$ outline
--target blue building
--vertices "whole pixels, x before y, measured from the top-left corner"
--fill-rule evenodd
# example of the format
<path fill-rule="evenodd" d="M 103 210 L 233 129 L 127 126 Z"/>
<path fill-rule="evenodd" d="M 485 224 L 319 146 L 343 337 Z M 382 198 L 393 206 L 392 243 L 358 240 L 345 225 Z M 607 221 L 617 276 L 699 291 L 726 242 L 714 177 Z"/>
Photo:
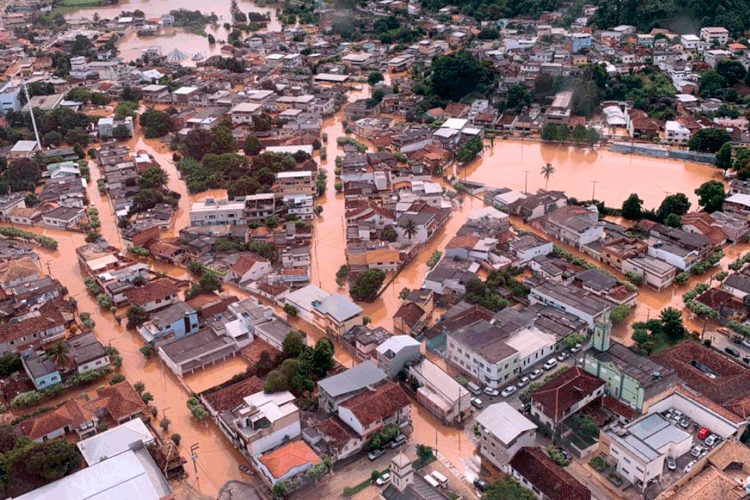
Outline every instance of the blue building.
<path fill-rule="evenodd" d="M 138 331 L 145 341 L 149 343 L 164 336 L 169 333 L 178 338 L 196 333 L 199 329 L 198 312 L 185 302 L 178 302 L 162 310 L 154 313 L 149 321 L 138 327 Z"/>
<path fill-rule="evenodd" d="M 586 33 L 575 33 L 571 35 L 571 53 L 579 53 L 582 49 L 591 47 L 591 35 Z"/>
<path fill-rule="evenodd" d="M 28 349 L 21 352 L 21 359 L 24 370 L 33 383 L 37 390 L 41 390 L 61 382 L 62 378 L 55 363 L 49 359 L 40 357 L 34 349 Z"/>

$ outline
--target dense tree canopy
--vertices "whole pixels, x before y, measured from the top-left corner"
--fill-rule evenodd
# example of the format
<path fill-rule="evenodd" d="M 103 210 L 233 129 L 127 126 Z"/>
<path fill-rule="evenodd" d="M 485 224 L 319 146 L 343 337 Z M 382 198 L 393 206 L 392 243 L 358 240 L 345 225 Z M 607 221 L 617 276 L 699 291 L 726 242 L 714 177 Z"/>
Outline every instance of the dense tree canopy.
<path fill-rule="evenodd" d="M 375 299 L 385 278 L 385 273 L 379 269 L 369 269 L 359 274 L 358 273 L 356 280 L 350 284 L 350 294 L 353 299 L 359 301 L 365 301 L 369 302 Z"/>
<path fill-rule="evenodd" d="M 731 140 L 729 133 L 725 129 L 717 128 L 708 128 L 697 131 L 690 139 L 688 145 L 690 150 L 702 152 L 713 153 L 718 152 L 723 145 Z"/>
<path fill-rule="evenodd" d="M 492 73 L 487 64 L 479 61 L 468 52 L 463 51 L 452 54 L 436 56 L 433 60 L 431 67 L 430 81 L 432 93 L 444 99 L 458 101 L 476 89 L 479 83 L 488 83 L 492 81 Z"/>
<path fill-rule="evenodd" d="M 699 205 L 703 207 L 705 211 L 710 213 L 721 209 L 723 203 L 726 196 L 724 186 L 721 182 L 712 180 L 704 183 L 694 191 L 699 197 Z"/>

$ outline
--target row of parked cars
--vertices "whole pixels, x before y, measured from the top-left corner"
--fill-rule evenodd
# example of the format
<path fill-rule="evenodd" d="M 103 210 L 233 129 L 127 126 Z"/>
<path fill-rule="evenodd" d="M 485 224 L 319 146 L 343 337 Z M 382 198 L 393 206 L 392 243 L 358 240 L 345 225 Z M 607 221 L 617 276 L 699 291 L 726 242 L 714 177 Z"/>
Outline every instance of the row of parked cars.
<path fill-rule="evenodd" d="M 528 374 L 519 378 L 516 384 L 507 386 L 501 391 L 495 388 L 487 387 L 482 391 L 481 387 L 473 383 L 469 383 L 467 387 L 475 396 L 479 396 L 483 393 L 488 396 L 508 398 L 528 384 L 531 380 L 535 380 L 541 376 L 545 370 L 551 370 L 557 366 L 558 362 L 564 361 L 570 357 L 570 352 L 564 351 L 557 356 L 549 359 L 542 365 L 542 369 L 537 368 Z M 476 397 L 471 399 L 472 405 L 480 409 L 483 405 L 483 401 L 480 398 Z M 580 351 L 580 343 L 569 350 L 573 353 Z"/>
<path fill-rule="evenodd" d="M 698 430 L 696 434 L 697 439 L 702 441 L 702 445 L 697 445 L 693 446 L 690 453 L 696 459 L 689 462 L 684 468 L 684 473 L 688 473 L 696 462 L 696 461 L 702 457 L 722 440 L 721 436 L 710 432 L 709 428 L 700 427 L 698 423 L 693 421 L 679 410 L 671 408 L 661 414 L 675 425 L 679 425 L 681 428 L 686 429 L 692 425 L 693 431 Z M 668 456 L 665 461 L 668 469 L 672 471 L 676 470 L 676 463 L 674 457 Z"/>
<path fill-rule="evenodd" d="M 398 447 L 407 442 L 406 436 L 403 434 L 399 434 L 383 447 L 372 450 L 368 455 L 369 460 L 374 460 L 382 456 L 385 452 L 385 446 L 393 449 Z"/>

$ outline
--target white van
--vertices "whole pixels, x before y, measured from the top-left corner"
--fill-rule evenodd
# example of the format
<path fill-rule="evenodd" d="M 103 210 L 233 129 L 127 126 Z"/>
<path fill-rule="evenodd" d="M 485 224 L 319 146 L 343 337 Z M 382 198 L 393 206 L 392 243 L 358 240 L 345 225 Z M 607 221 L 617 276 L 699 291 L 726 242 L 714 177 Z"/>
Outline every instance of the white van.
<path fill-rule="evenodd" d="M 433 471 L 431 474 L 434 479 L 439 483 L 441 487 L 446 488 L 448 487 L 448 479 L 438 471 Z"/>
<path fill-rule="evenodd" d="M 439 488 L 439 484 L 430 474 L 423 476 L 426 482 L 427 482 L 432 486 L 435 488 Z"/>
<path fill-rule="evenodd" d="M 469 391 L 475 395 L 481 395 L 482 393 L 482 388 L 472 382 L 469 382 L 466 387 Z"/>

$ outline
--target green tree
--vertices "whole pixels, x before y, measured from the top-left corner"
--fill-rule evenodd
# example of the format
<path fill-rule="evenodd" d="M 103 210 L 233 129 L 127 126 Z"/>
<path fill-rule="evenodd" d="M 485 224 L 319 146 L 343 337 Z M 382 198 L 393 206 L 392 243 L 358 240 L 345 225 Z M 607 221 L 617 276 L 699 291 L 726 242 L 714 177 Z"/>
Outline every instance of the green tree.
<path fill-rule="evenodd" d="M 482 141 L 478 138 L 474 137 L 460 146 L 459 146 L 456 157 L 456 160 L 462 163 L 468 163 L 474 160 L 479 153 L 483 150 L 483 146 Z"/>
<path fill-rule="evenodd" d="M 576 144 L 579 144 L 586 141 L 587 135 L 587 130 L 584 125 L 579 123 L 572 129 L 571 137 Z"/>
<path fill-rule="evenodd" d="M 508 88 L 508 99 L 505 108 L 519 112 L 523 109 L 522 108 L 530 106 L 531 102 L 531 97 L 527 88 L 523 85 L 514 85 Z"/>
<path fill-rule="evenodd" d="M 199 280 L 199 285 L 203 293 L 209 293 L 215 291 L 223 291 L 223 286 L 221 281 L 219 277 L 212 273 L 204 273 Z"/>
<path fill-rule="evenodd" d="M 725 129 L 715 128 L 706 128 L 698 131 L 691 137 L 688 143 L 689 149 L 695 151 L 711 153 L 716 153 L 723 145 L 731 140 L 729 133 Z"/>
<path fill-rule="evenodd" d="M 23 158 L 21 159 L 13 160 L 9 165 L 5 173 L 6 178 L 13 192 L 24 191 L 33 191 L 41 177 L 41 168 L 38 163 L 30 159 Z"/>
<path fill-rule="evenodd" d="M 121 140 L 129 138 L 131 136 L 130 131 L 124 124 L 120 124 L 113 128 L 112 137 L 115 139 Z"/>
<path fill-rule="evenodd" d="M 22 462 L 25 466 L 26 473 L 32 476 L 44 479 L 57 479 L 67 475 L 77 469 L 81 463 L 81 456 L 76 446 L 68 443 L 62 439 L 56 439 L 32 445 L 24 455 Z"/>
<path fill-rule="evenodd" d="M 358 274 L 356 280 L 350 284 L 350 294 L 353 299 L 359 301 L 371 302 L 376 298 L 385 278 L 385 273 L 379 269 L 370 269 Z"/>
<path fill-rule="evenodd" d="M 398 239 L 398 235 L 395 229 L 392 225 L 386 225 L 381 232 L 381 240 L 390 242 L 394 242 Z"/>
<path fill-rule="evenodd" d="M 257 137 L 250 134 L 246 139 L 243 148 L 246 155 L 251 156 L 256 156 L 262 151 L 263 147 L 260 143 Z"/>
<path fill-rule="evenodd" d="M 212 130 L 211 135 L 211 152 L 215 154 L 232 153 L 237 152 L 237 144 L 232 134 L 230 129 L 222 125 L 220 125 Z"/>
<path fill-rule="evenodd" d="M 639 220 L 642 216 L 642 208 L 643 200 L 639 198 L 636 193 L 632 193 L 623 203 L 621 209 L 621 213 L 624 218 L 630 220 Z"/>
<path fill-rule="evenodd" d="M 542 130 L 541 135 L 542 140 L 550 142 L 557 140 L 558 136 L 558 128 L 556 124 L 549 122 L 544 126 Z"/>
<path fill-rule="evenodd" d="M 50 360 L 54 362 L 56 366 L 62 369 L 66 369 L 71 364 L 72 360 L 69 347 L 67 343 L 61 341 L 57 341 L 47 349 L 47 355 Z"/>
<path fill-rule="evenodd" d="M 148 320 L 149 316 L 143 307 L 139 306 L 131 306 L 127 311 L 126 315 L 128 320 L 127 327 L 132 329 L 140 326 Z"/>
<path fill-rule="evenodd" d="M 460 51 L 455 53 L 444 55 L 439 55 L 432 60 L 430 71 L 430 83 L 432 92 L 441 98 L 453 101 L 458 101 L 476 89 L 480 83 L 487 83 L 491 81 L 492 75 L 487 65 L 483 64 L 467 51 Z"/>
<path fill-rule="evenodd" d="M 679 310 L 669 307 L 662 310 L 659 318 L 661 322 L 661 329 L 664 333 L 671 341 L 675 342 L 686 336 L 687 332 L 686 328 L 683 325 L 682 318 L 682 314 Z"/>
<path fill-rule="evenodd" d="M 689 210 L 691 204 L 686 195 L 682 193 L 678 193 L 666 196 L 657 211 L 657 217 L 662 221 L 666 220 L 668 215 L 673 214 L 678 216 L 685 215 Z"/>
<path fill-rule="evenodd" d="M 547 190 L 548 186 L 548 182 L 550 178 L 556 171 L 556 169 L 549 163 L 547 163 L 541 170 L 541 174 L 545 179 L 545 190 Z"/>
<path fill-rule="evenodd" d="M 732 166 L 732 147 L 730 143 L 724 143 L 721 147 L 716 154 L 716 157 L 714 165 L 718 168 L 726 170 Z"/>
<path fill-rule="evenodd" d="M 169 180 L 169 175 L 165 170 L 157 166 L 153 166 L 146 169 L 141 175 L 138 180 L 138 186 L 142 189 L 160 189 L 165 188 Z"/>
<path fill-rule="evenodd" d="M 700 78 L 701 82 L 700 87 L 700 96 L 704 98 L 716 97 L 720 95 L 722 90 L 727 85 L 727 80 L 713 68 L 700 73 Z"/>
<path fill-rule="evenodd" d="M 511 476 L 507 475 L 501 480 L 491 484 L 487 489 L 482 497 L 482 500 L 535 500 L 536 498 L 533 492 L 523 487 L 514 479 Z"/>
<path fill-rule="evenodd" d="M 323 378 L 334 365 L 334 345 L 330 339 L 323 337 L 316 344 L 313 351 L 310 367 L 312 378 L 316 380 Z"/>
<path fill-rule="evenodd" d="M 680 216 L 677 215 L 673 213 L 669 213 L 664 219 L 664 224 L 667 226 L 676 228 L 680 228 L 682 224 L 681 221 Z"/>
<path fill-rule="evenodd" d="M 401 228 L 402 228 L 406 237 L 410 240 L 417 234 L 418 230 L 416 224 L 414 220 L 409 217 L 405 222 L 401 224 Z"/>
<path fill-rule="evenodd" d="M 744 67 L 738 60 L 730 59 L 725 59 L 718 62 L 716 66 L 716 72 L 724 78 L 728 86 L 732 86 L 742 81 L 746 73 L 747 73 Z"/>
<path fill-rule="evenodd" d="M 649 340 L 649 335 L 647 331 L 643 329 L 638 329 L 634 330 L 632 335 L 632 339 L 639 344 L 643 344 Z"/>
<path fill-rule="evenodd" d="M 373 86 L 380 82 L 384 80 L 384 77 L 382 73 L 375 71 L 371 72 L 370 72 L 367 79 L 370 86 Z"/>
<path fill-rule="evenodd" d="M 287 358 L 296 358 L 301 354 L 305 347 L 300 333 L 296 331 L 290 331 L 286 336 L 283 342 L 282 347 L 282 351 Z"/>
<path fill-rule="evenodd" d="M 145 385 L 142 381 L 138 381 L 133 384 L 133 387 L 140 396 L 145 390 Z"/>
<path fill-rule="evenodd" d="M 721 209 L 723 203 L 726 196 L 723 184 L 721 182 L 712 180 L 704 183 L 694 191 L 699 197 L 699 205 L 703 207 L 705 211 L 711 213 Z"/>

